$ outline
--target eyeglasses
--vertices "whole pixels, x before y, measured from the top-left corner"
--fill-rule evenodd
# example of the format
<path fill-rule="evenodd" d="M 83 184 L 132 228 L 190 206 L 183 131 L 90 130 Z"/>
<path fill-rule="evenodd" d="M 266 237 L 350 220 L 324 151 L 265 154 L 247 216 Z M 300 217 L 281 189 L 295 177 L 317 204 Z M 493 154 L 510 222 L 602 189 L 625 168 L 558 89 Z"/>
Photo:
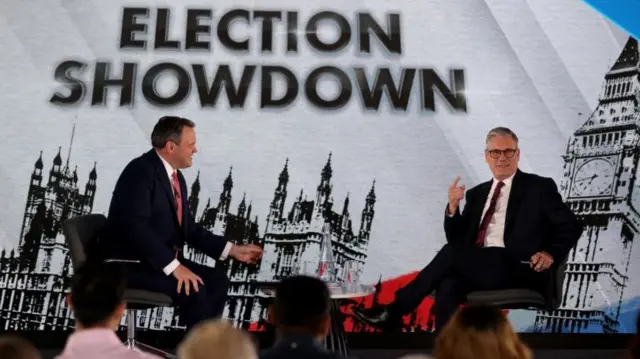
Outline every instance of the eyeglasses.
<path fill-rule="evenodd" d="M 495 149 L 493 150 L 485 150 L 492 158 L 497 159 L 498 159 L 503 153 L 506 158 L 513 158 L 517 151 L 517 149 L 507 149 L 503 150 Z"/>

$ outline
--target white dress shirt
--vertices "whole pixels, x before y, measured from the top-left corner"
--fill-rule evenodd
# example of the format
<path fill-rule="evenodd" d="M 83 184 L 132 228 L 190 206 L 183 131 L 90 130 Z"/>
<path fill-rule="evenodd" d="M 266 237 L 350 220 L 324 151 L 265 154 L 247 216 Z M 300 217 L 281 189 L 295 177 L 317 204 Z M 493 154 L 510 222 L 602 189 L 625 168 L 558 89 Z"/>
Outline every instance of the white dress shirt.
<path fill-rule="evenodd" d="M 161 156 L 158 153 L 158 156 L 161 160 L 167 172 L 168 177 L 171 184 L 173 183 L 173 177 L 172 179 L 173 173 L 177 171 Z M 163 268 L 163 272 L 167 275 L 170 275 L 180 264 L 177 258 Z M 227 243 L 219 259 L 220 260 L 224 260 L 227 258 L 233 244 L 234 243 L 228 242 Z M 172 184 L 171 187 L 175 197 L 175 191 Z M 182 212 L 184 213 L 185 208 Z"/>
<path fill-rule="evenodd" d="M 494 213 L 488 225 L 486 234 L 485 247 L 505 247 L 504 240 L 504 235 L 507 206 L 513 179 L 513 174 L 512 176 L 502 181 L 504 184 L 497 199 Z M 490 205 L 491 199 L 499 181 L 497 179 L 493 179 L 490 191 L 487 197 L 480 221 L 480 225 Z"/>

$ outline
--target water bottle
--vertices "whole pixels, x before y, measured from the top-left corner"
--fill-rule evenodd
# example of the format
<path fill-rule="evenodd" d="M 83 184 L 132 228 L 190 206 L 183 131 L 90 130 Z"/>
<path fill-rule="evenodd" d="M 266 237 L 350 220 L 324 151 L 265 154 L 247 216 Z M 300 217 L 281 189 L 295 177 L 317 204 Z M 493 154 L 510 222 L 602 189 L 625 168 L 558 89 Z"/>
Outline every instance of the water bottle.
<path fill-rule="evenodd" d="M 329 223 L 324 223 L 322 230 L 320 248 L 319 264 L 318 269 L 318 277 L 326 282 L 333 282 L 336 280 L 335 275 L 335 263 L 333 257 L 332 247 L 331 242 L 331 228 Z"/>

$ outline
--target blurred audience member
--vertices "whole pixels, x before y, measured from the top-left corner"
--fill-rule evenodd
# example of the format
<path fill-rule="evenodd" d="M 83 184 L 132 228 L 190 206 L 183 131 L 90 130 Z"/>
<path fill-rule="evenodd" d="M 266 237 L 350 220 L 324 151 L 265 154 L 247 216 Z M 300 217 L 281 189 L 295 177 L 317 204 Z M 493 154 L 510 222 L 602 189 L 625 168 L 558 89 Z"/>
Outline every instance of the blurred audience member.
<path fill-rule="evenodd" d="M 437 337 L 434 351 L 436 359 L 531 359 L 532 355 L 530 351 L 514 331 L 505 315 L 499 308 L 481 305 L 470 305 L 458 310 Z"/>
<path fill-rule="evenodd" d="M 69 337 L 61 355 L 56 359 L 83 359 L 87 358 L 96 359 L 154 359 L 159 357 L 131 350 L 120 341 L 115 332 L 119 325 L 121 318 L 126 307 L 123 297 L 125 286 L 124 274 L 122 268 L 114 264 L 88 262 L 75 271 L 72 280 L 71 293 L 66 302 L 73 311 L 76 322 L 76 331 Z"/>
<path fill-rule="evenodd" d="M 178 348 L 178 358 L 183 359 L 258 359 L 258 354 L 256 346 L 252 340 L 251 336 L 242 330 L 234 328 L 231 324 L 221 320 L 208 320 L 198 324 L 192 329 L 188 333 L 181 343 Z"/>
<path fill-rule="evenodd" d="M 276 329 L 277 335 L 276 342 L 272 348 L 261 352 L 260 359 L 300 359 L 341 358 L 337 354 L 327 351 L 322 344 L 328 334 L 330 327 L 330 296 L 329 291 L 325 283 L 319 279 L 306 276 L 292 276 L 281 281 L 276 289 L 272 316 Z"/>
<path fill-rule="evenodd" d="M 34 345 L 25 339 L 12 335 L 7 335 L 3 336 L 0 336 L 0 359 L 42 359 L 41 355 Z"/>

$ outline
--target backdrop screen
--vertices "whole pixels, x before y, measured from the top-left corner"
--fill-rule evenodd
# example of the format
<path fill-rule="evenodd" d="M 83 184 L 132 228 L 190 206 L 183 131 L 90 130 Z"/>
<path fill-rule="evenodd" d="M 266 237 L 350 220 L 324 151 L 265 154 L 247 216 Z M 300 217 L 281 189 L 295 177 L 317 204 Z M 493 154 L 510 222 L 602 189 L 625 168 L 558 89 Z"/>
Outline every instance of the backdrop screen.
<path fill-rule="evenodd" d="M 343 303 L 346 330 L 372 331 L 354 322 L 348 308 L 390 302 L 396 289 L 411 280 L 445 243 L 442 221 L 448 186 L 457 175 L 468 188 L 492 178 L 483 153 L 486 132 L 494 126 L 508 126 L 520 136 L 521 170 L 553 178 L 570 208 L 588 225 L 569 257 L 560 308 L 552 311 L 509 310 L 510 321 L 520 332 L 633 333 L 635 313 L 640 305 L 640 245 L 640 185 L 638 179 L 640 152 L 640 95 L 638 42 L 580 1 L 409 0 L 356 2 L 336 0 L 274 0 L 201 2 L 189 0 L 173 1 L 171 6 L 151 1 L 33 0 L 0 3 L 0 98 L 3 160 L 0 165 L 0 329 L 40 330 L 69 329 L 74 323 L 63 297 L 73 270 L 60 225 L 67 218 L 88 213 L 106 213 L 115 183 L 126 163 L 150 149 L 149 132 L 161 115 L 178 115 L 195 121 L 199 147 L 194 166 L 184 171 L 188 184 L 189 208 L 201 225 L 235 243 L 257 243 L 266 251 L 260 263 L 249 266 L 232 261 L 218 263 L 189 248 L 186 255 L 203 264 L 224 266 L 231 280 L 225 317 L 250 330 L 264 330 L 265 301 L 253 282 L 285 277 L 303 262 L 318 262 L 321 227 L 330 222 L 332 247 L 339 271 L 348 259 L 362 263 L 361 281 L 377 287 L 371 296 Z M 173 308 L 150 310 L 139 323 L 152 331 L 181 329 Z M 407 331 L 432 331 L 431 296 L 403 322 Z"/>

